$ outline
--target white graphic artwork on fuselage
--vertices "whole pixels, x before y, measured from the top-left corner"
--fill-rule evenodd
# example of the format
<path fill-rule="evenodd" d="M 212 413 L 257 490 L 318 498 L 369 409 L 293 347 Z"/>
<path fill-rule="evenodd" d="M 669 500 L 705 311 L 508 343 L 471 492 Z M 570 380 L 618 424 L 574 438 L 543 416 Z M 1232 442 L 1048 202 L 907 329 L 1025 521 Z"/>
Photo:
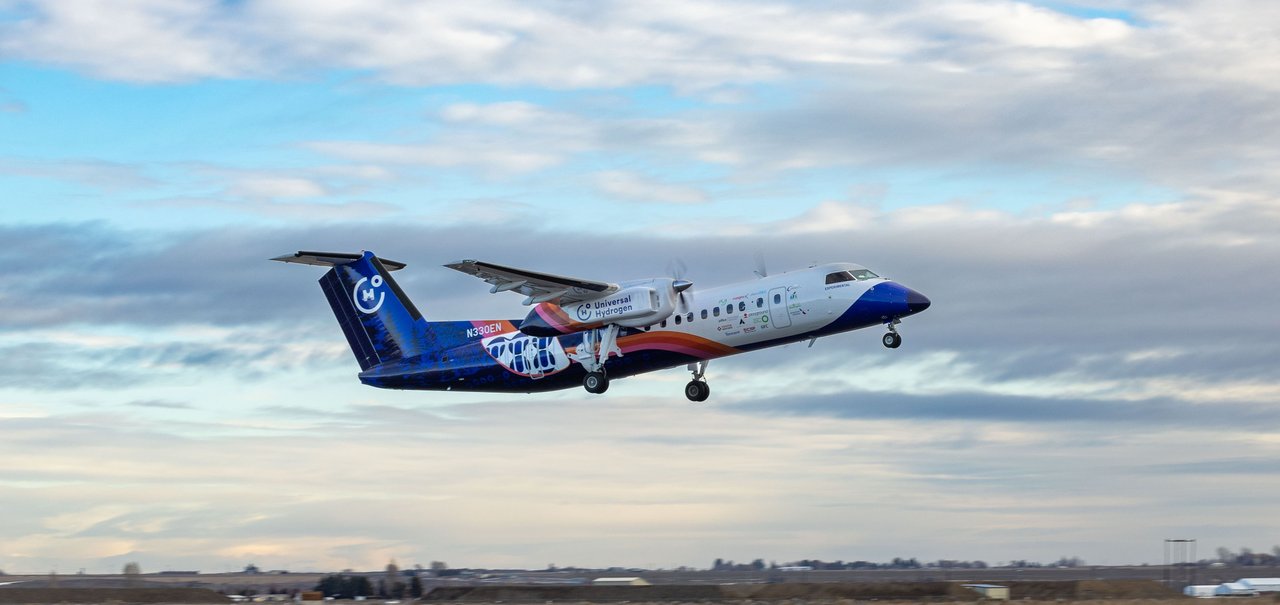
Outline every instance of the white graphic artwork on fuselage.
<path fill-rule="evenodd" d="M 515 332 L 484 338 L 481 342 L 486 352 L 502 366 L 513 373 L 535 379 L 564 370 L 570 365 L 570 359 L 556 338 L 531 336 Z"/>

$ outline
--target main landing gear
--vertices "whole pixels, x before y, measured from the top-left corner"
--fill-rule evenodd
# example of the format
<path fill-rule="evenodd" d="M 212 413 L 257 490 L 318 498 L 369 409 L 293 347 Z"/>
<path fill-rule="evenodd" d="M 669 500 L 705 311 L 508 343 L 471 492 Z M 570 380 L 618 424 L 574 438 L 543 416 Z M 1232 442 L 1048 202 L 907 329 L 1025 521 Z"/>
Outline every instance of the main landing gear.
<path fill-rule="evenodd" d="M 709 361 L 700 361 L 695 363 L 689 364 L 688 369 L 693 373 L 693 379 L 685 386 L 685 394 L 688 399 L 693 402 L 702 402 L 708 399 L 710 392 L 709 386 L 705 380 L 704 375 Z"/>
<path fill-rule="evenodd" d="M 600 329 L 583 332 L 583 340 L 572 357 L 587 369 L 587 373 L 583 380 L 583 386 L 586 391 L 593 394 L 601 394 L 608 390 L 609 380 L 605 372 L 605 363 L 611 354 L 622 356 L 622 351 L 617 345 L 617 336 L 620 328 L 615 324 L 610 324 Z"/>
<path fill-rule="evenodd" d="M 887 348 L 896 349 L 901 345 L 902 341 L 901 335 L 897 333 L 895 325 L 902 322 L 900 320 L 895 318 L 887 323 L 888 332 L 883 335 L 882 340 L 882 344 Z"/>
<path fill-rule="evenodd" d="M 586 391 L 593 394 L 601 394 L 607 391 L 609 384 L 609 380 L 606 374 L 601 370 L 596 372 L 590 372 L 584 377 L 583 386 Z"/>

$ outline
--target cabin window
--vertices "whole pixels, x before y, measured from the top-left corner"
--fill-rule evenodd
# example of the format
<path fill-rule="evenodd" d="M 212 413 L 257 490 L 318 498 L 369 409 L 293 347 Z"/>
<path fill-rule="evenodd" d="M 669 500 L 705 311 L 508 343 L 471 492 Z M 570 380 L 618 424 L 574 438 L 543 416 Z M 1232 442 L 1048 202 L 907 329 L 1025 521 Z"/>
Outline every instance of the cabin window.
<path fill-rule="evenodd" d="M 730 304 L 726 305 L 725 310 L 726 315 L 729 315 L 733 313 L 733 304 Z"/>
<path fill-rule="evenodd" d="M 713 315 L 718 318 L 721 314 L 720 308 L 716 306 L 713 310 Z"/>
<path fill-rule="evenodd" d="M 774 294 L 773 297 L 773 303 L 776 304 L 781 304 L 782 300 L 781 294 Z"/>
<path fill-rule="evenodd" d="M 667 320 L 665 319 L 660 323 L 660 327 L 662 328 L 666 328 L 668 324 Z"/>
<path fill-rule="evenodd" d="M 689 312 L 686 317 L 686 321 L 690 322 L 694 321 L 694 314 L 693 312 Z"/>
<path fill-rule="evenodd" d="M 746 311 L 746 302 L 741 300 L 738 304 L 738 309 L 741 313 Z"/>
<path fill-rule="evenodd" d="M 759 308 L 763 308 L 764 304 L 764 298 L 762 297 L 758 297 L 756 301 L 756 307 Z"/>
<path fill-rule="evenodd" d="M 682 322 L 682 316 L 678 315 L 674 316 L 674 321 L 675 325 L 680 325 Z"/>
<path fill-rule="evenodd" d="M 702 309 L 700 314 L 702 319 L 707 319 L 708 317 L 708 312 L 706 309 Z"/>

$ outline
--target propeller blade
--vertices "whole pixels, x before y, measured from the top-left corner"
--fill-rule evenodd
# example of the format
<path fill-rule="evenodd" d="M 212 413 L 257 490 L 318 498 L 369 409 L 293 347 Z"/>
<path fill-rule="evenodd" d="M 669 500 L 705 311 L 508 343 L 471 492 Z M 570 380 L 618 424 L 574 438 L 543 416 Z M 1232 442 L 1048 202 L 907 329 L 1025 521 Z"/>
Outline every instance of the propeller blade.
<path fill-rule="evenodd" d="M 682 258 L 676 258 L 669 262 L 667 266 L 667 272 L 669 276 L 676 280 L 683 280 L 687 272 L 687 266 Z"/>

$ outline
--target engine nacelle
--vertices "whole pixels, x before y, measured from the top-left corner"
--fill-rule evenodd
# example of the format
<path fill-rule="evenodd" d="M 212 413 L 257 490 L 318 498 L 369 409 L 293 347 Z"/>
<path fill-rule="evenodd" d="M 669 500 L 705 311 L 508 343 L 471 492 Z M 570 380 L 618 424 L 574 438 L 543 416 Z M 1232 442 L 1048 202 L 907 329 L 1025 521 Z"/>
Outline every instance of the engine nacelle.
<path fill-rule="evenodd" d="M 660 278 L 632 283 L 617 292 L 601 298 L 559 306 L 552 303 L 542 303 L 536 306 L 521 323 L 519 331 L 534 336 L 551 336 L 571 333 L 598 328 L 607 324 L 616 324 L 623 327 L 637 328 L 656 324 L 671 316 L 675 308 L 670 280 Z"/>

